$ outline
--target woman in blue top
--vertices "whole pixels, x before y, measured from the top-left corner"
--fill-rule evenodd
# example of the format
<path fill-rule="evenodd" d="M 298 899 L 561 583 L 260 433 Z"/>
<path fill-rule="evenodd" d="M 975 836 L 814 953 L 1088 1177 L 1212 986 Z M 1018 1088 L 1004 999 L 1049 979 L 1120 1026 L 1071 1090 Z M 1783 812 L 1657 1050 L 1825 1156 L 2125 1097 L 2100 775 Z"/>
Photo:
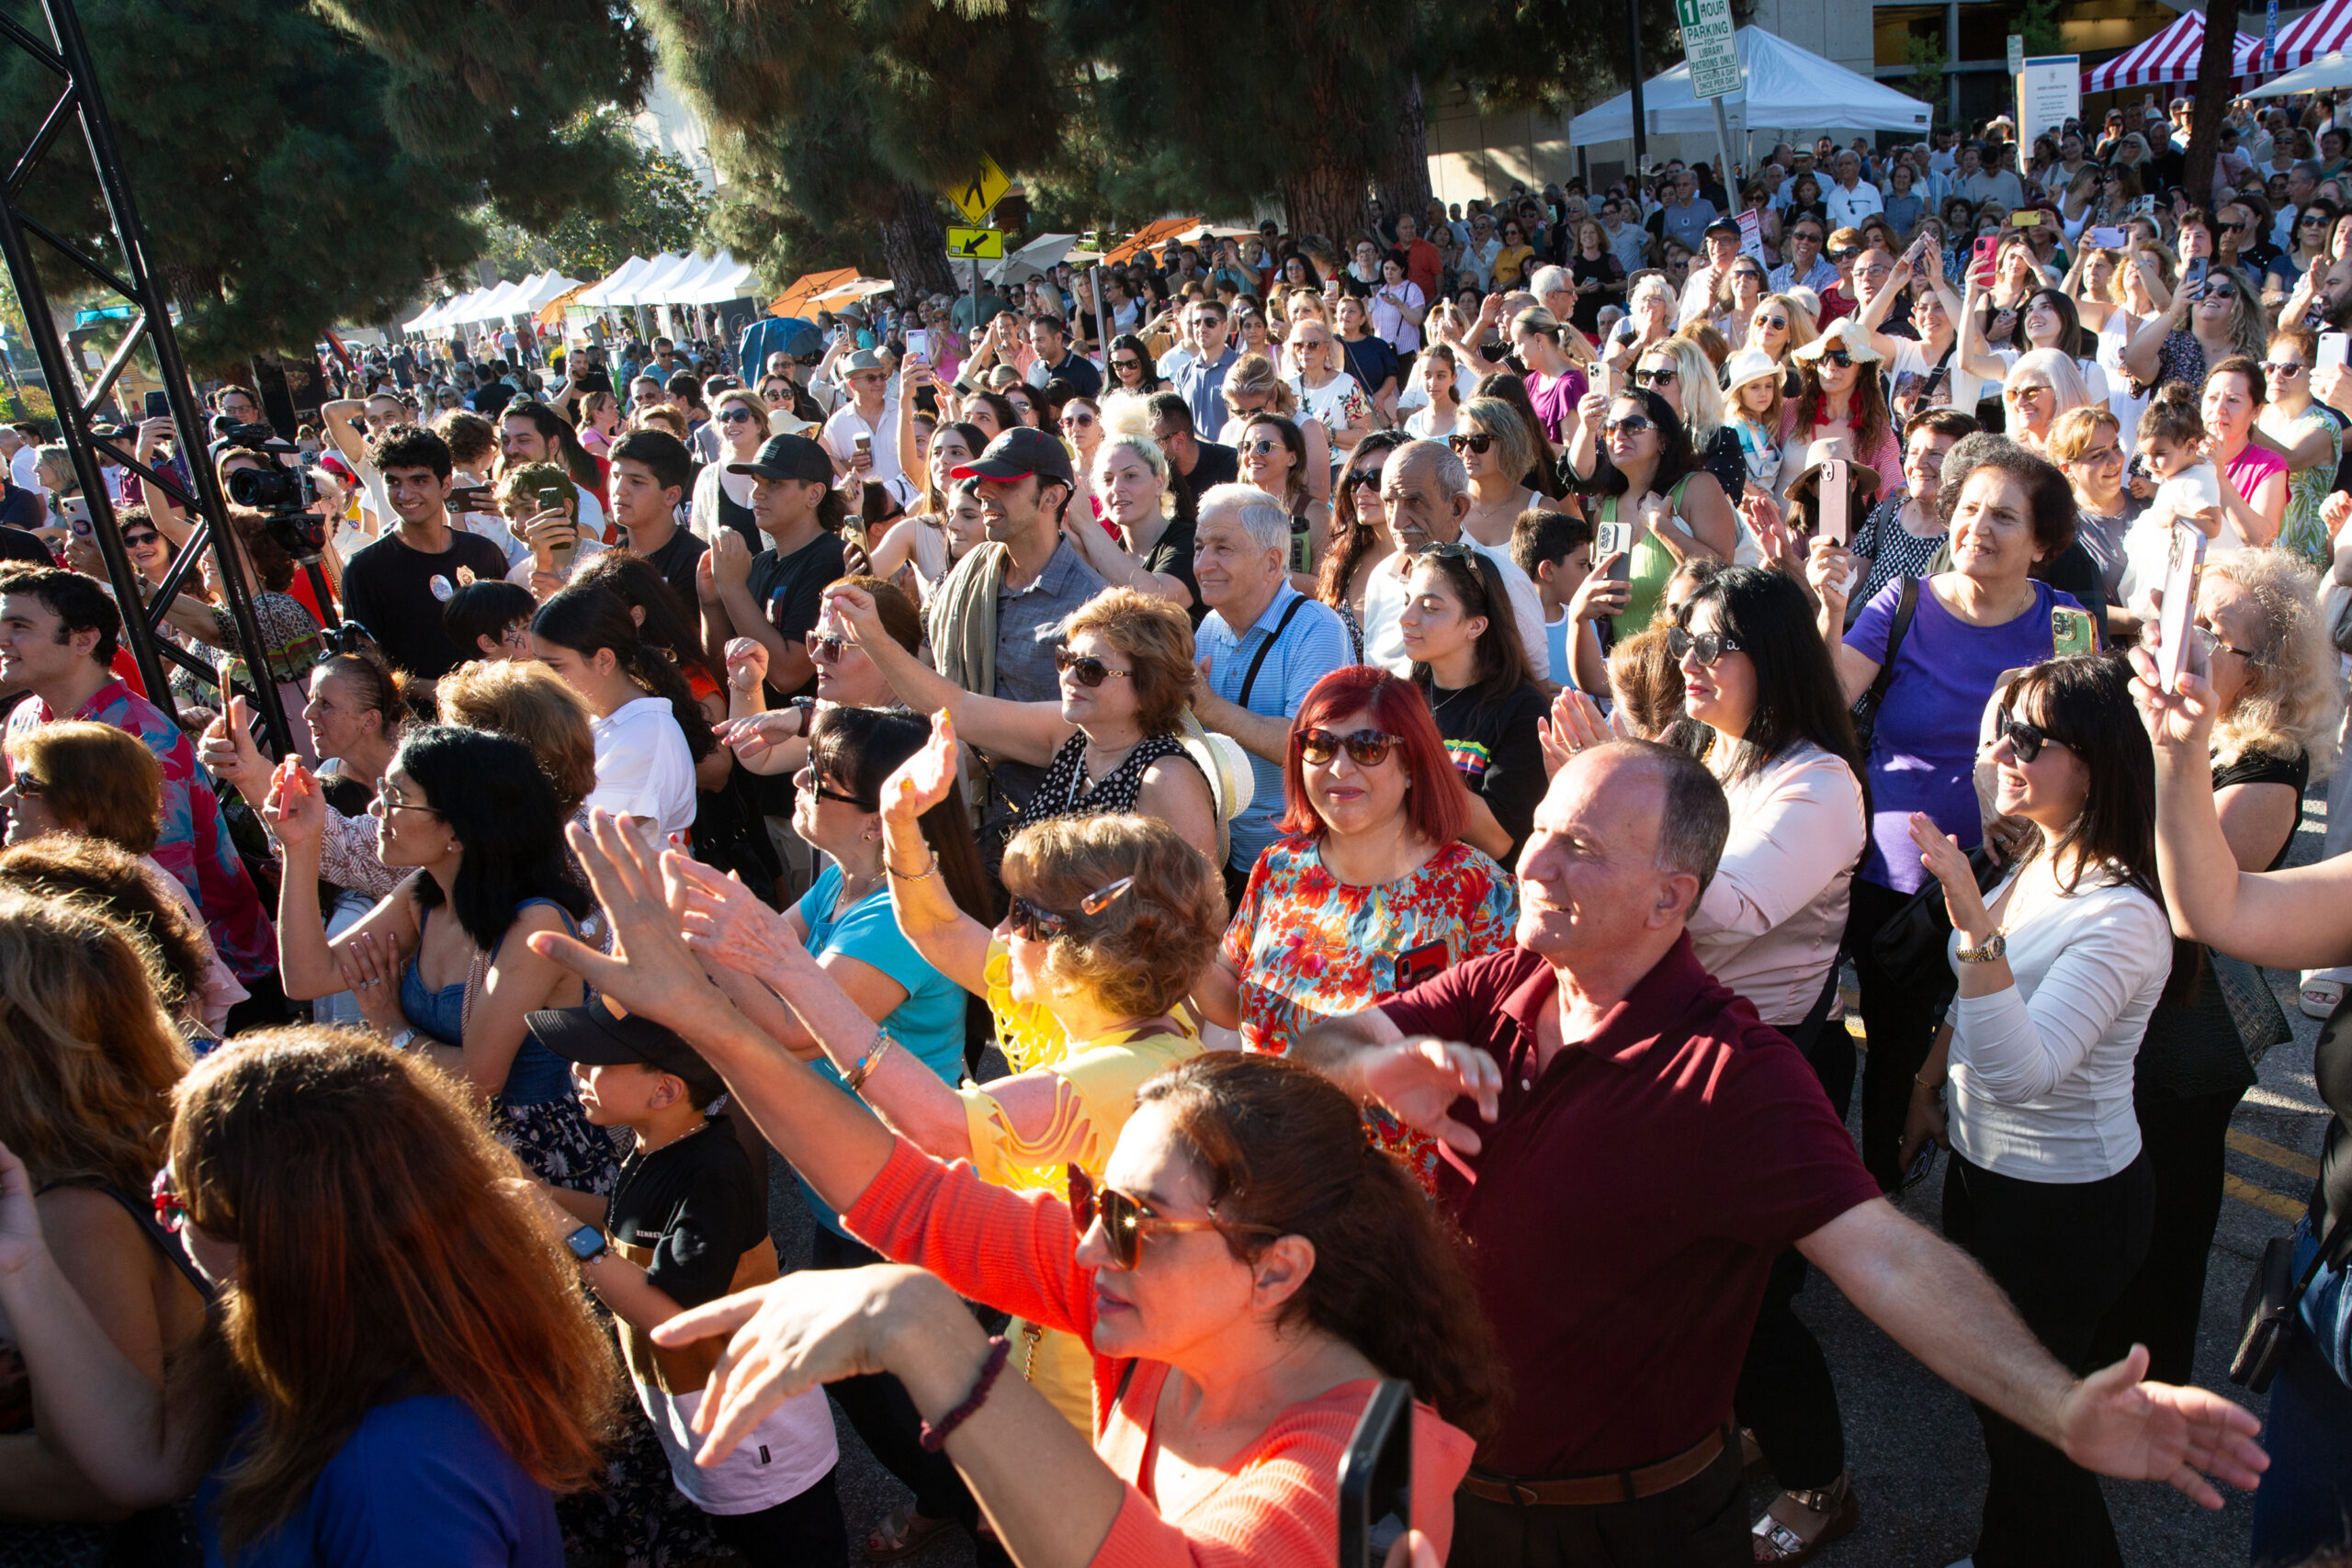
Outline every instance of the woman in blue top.
<path fill-rule="evenodd" d="M 582 1113 L 566 1064 L 529 1039 L 525 1021 L 532 1010 L 579 1006 L 582 988 L 568 971 L 531 952 L 524 939 L 536 931 L 575 932 L 591 902 L 572 874 L 560 835 L 563 818 L 552 785 L 526 746 L 507 737 L 444 725 L 414 728 L 403 741 L 368 809 L 378 819 L 378 854 L 388 867 L 415 869 L 366 916 L 330 942 L 316 898 L 318 840 L 325 808 L 315 776 L 295 761 L 280 765 L 264 812 L 287 855 L 279 908 L 280 970 L 289 997 L 301 999 L 350 989 L 368 1024 L 398 1047 L 418 1049 L 491 1103 L 492 1130 L 537 1176 L 571 1190 L 610 1192 L 618 1167 L 613 1145 Z"/>
<path fill-rule="evenodd" d="M 222 1308 L 165 1380 L 154 1379 L 117 1348 L 51 1258 L 26 1166 L 0 1147 L 0 1303 L 43 1398 L 42 1434 L 120 1509 L 171 1503 L 194 1492 L 206 1562 L 220 1568 L 353 1568 L 399 1562 L 470 1568 L 558 1568 L 565 1561 L 551 1494 L 584 1485 L 600 1472 L 599 1442 L 620 1393 L 616 1366 L 568 1267 L 546 1243 L 502 1153 L 456 1084 L 415 1059 L 340 1032 L 300 1026 L 248 1035 L 198 1065 L 176 1089 L 166 1167 L 155 1182 L 155 1213 L 219 1293 Z"/>
<path fill-rule="evenodd" d="M 1973 774 L 1982 714 L 2001 673 L 2042 663 L 2053 656 L 2053 608 L 2081 608 L 2072 597 L 2034 578 L 2035 567 L 2061 556 L 2073 542 L 2077 513 L 2068 481 L 2057 468 L 2006 438 L 1980 434 L 1962 438 L 1944 458 L 1938 497 L 1951 569 L 1918 579 L 1899 578 L 1881 589 L 1838 643 L 1855 560 L 1843 547 L 1816 539 L 1807 567 L 1847 700 L 1861 697 L 1886 662 L 1905 583 L 1916 582 L 1916 610 L 1897 648 L 1867 758 L 1866 781 L 1872 816 L 1871 842 L 1854 883 L 1846 945 L 1855 957 L 1870 1043 L 1863 1078 L 1863 1158 L 1883 1187 L 1893 1190 L 1901 1176 L 1897 1156 L 1914 1077 L 1926 1058 L 1943 998 L 1898 983 L 1876 964 L 1871 944 L 1876 932 L 1924 883 L 1926 874 L 1907 828 L 1913 812 L 1924 813 L 1966 850 L 1984 837 Z"/>

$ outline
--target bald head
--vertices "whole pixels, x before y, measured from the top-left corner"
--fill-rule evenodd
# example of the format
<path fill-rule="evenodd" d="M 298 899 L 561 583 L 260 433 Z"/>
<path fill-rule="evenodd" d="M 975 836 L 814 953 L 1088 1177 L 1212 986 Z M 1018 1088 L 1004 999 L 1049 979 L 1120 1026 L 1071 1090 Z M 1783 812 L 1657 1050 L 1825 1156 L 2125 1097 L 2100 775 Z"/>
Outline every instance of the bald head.
<path fill-rule="evenodd" d="M 1533 831 L 1521 857 L 1521 916 L 1517 936 L 1521 945 L 1571 972 L 1632 965 L 1637 976 L 1675 943 L 1716 869 L 1728 833 L 1729 809 L 1718 782 L 1690 754 L 1647 741 L 1614 739 L 1575 753 L 1555 776 L 1534 815 Z"/>

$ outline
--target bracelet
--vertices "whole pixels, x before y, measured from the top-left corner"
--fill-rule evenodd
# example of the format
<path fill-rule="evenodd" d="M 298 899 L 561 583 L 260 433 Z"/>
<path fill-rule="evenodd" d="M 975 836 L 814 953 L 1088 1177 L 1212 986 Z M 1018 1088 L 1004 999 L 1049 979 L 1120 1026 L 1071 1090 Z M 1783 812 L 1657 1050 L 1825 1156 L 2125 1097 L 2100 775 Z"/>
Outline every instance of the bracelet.
<path fill-rule="evenodd" d="M 919 872 L 904 872 L 892 865 L 885 858 L 885 867 L 888 874 L 903 881 L 912 882 L 933 878 L 939 874 L 939 864 L 935 853 L 925 870 Z"/>
<path fill-rule="evenodd" d="M 876 1035 L 865 1053 L 844 1077 L 844 1087 L 853 1094 L 858 1093 L 875 1067 L 895 1041 L 888 1029 L 877 1027 Z"/>
<path fill-rule="evenodd" d="M 1009 1359 L 1010 1343 L 1003 1336 L 991 1336 L 989 1342 L 990 1348 L 970 1393 L 935 1425 L 926 1420 L 920 1425 L 919 1443 L 925 1452 L 940 1452 L 948 1437 L 980 1408 Z"/>
<path fill-rule="evenodd" d="M 395 1034 L 390 1037 L 388 1043 L 390 1047 L 397 1050 L 403 1050 L 411 1048 L 418 1039 L 418 1032 L 413 1027 L 404 1028 Z"/>

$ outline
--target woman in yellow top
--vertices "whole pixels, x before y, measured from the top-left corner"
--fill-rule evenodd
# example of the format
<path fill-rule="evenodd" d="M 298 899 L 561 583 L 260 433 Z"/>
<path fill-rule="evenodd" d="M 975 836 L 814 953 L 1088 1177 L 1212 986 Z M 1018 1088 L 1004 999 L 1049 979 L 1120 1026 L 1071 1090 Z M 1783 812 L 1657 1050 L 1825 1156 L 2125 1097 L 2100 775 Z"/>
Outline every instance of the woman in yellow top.
<path fill-rule="evenodd" d="M 835 1062 L 846 1084 L 911 1143 L 944 1160 L 967 1159 L 991 1183 L 1063 1193 L 1069 1165 L 1099 1177 L 1144 1081 L 1203 1049 L 1197 1026 L 1177 1010 L 1213 961 L 1227 917 L 1221 879 L 1205 857 L 1164 822 L 1124 813 L 1057 818 L 1026 827 L 1009 842 L 1001 874 L 1012 908 L 993 931 L 964 912 L 946 890 L 920 818 L 947 798 L 958 768 L 952 722 L 941 714 L 924 748 L 894 773 L 881 790 L 882 858 L 899 925 L 918 953 L 943 975 L 989 1001 L 1012 1076 L 952 1089 L 882 1029 L 863 1058 Z M 675 857 L 687 942 L 707 956 L 763 981 L 790 1006 L 811 987 L 836 984 L 778 918 L 741 885 Z M 1075 1337 L 1016 1324 L 1013 1363 L 1080 1428 L 1091 1431 L 1091 1359 Z"/>

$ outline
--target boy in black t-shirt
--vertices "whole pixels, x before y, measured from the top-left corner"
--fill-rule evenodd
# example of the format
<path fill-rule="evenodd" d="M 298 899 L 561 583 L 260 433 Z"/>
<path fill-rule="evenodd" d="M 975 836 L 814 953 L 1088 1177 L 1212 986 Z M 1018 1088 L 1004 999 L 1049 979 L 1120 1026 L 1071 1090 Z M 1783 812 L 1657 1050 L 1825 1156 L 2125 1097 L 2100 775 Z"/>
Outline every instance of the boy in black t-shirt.
<path fill-rule="evenodd" d="M 396 670 L 424 681 L 434 681 L 476 653 L 458 646 L 444 627 L 442 607 L 459 588 L 476 581 L 501 581 L 509 570 L 504 551 L 489 538 L 452 529 L 446 505 L 455 466 L 449 447 L 439 435 L 413 425 L 394 425 L 370 440 L 368 459 L 383 477 L 385 495 L 398 525 L 351 557 L 345 568 L 340 589 L 344 617 L 364 627 Z"/>
<path fill-rule="evenodd" d="M 639 1015 L 617 1015 L 600 1000 L 581 1008 L 534 1011 L 526 1021 L 535 1040 L 575 1066 L 573 1077 L 586 1118 L 596 1126 L 628 1126 L 637 1140 L 611 1197 L 549 1188 L 550 1224 L 580 1263 L 583 1280 L 614 1314 L 633 1384 L 668 1456 L 680 1492 L 711 1517 L 720 1540 L 753 1564 L 788 1568 L 839 1568 L 847 1556 L 846 1532 L 833 1484 L 837 1449 L 830 1407 L 820 1387 L 787 1399 L 715 1467 L 697 1467 L 692 1421 L 722 1345 L 715 1338 L 674 1350 L 654 1346 L 649 1331 L 680 1312 L 777 1278 L 776 1256 L 767 1230 L 764 1190 L 728 1117 L 706 1114 L 725 1089 L 716 1072 L 676 1033 Z"/>

